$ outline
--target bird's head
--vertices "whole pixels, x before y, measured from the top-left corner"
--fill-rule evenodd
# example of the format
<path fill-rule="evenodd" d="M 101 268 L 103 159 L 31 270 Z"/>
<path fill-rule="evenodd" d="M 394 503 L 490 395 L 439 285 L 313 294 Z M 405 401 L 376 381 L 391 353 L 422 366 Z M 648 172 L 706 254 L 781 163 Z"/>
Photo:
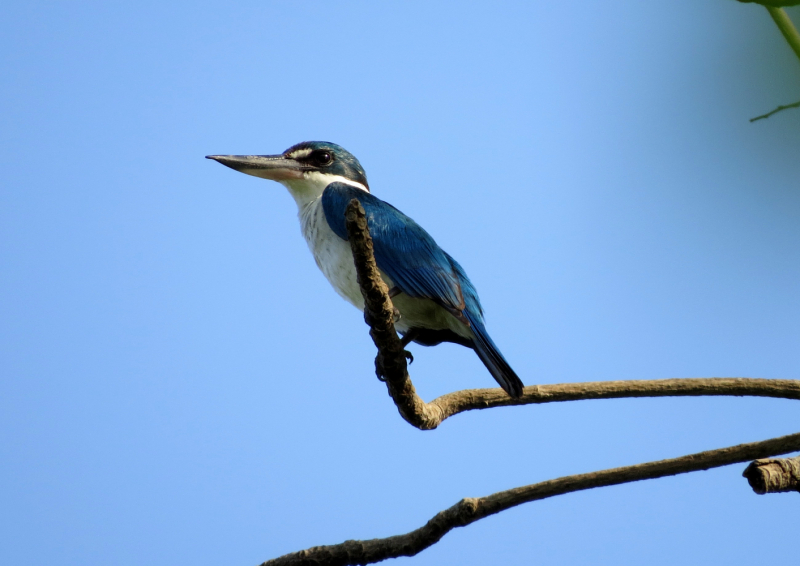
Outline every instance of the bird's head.
<path fill-rule="evenodd" d="M 278 155 L 211 155 L 207 157 L 233 169 L 253 176 L 277 181 L 287 186 L 299 204 L 307 199 L 318 197 L 327 185 L 333 182 L 343 182 L 369 192 L 369 188 L 364 170 L 357 159 L 350 153 L 340 146 L 329 142 L 312 141 L 297 144 Z"/>

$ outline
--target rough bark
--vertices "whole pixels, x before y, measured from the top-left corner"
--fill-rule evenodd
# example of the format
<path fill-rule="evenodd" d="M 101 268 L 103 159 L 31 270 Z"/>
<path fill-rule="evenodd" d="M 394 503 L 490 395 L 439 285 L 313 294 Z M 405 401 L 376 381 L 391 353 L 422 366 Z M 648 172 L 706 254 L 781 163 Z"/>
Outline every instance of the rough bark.
<path fill-rule="evenodd" d="M 369 234 L 365 213 L 359 202 L 354 198 L 347 207 L 346 224 L 360 285 L 365 301 L 365 320 L 371 329 L 370 333 L 377 348 L 376 373 L 386 384 L 389 393 L 403 418 L 412 425 L 422 430 L 434 429 L 449 417 L 465 411 L 503 406 L 535 404 L 566 401 L 636 397 L 689 396 L 758 396 L 800 400 L 800 381 L 745 378 L 696 378 L 595 382 L 526 386 L 522 398 L 512 399 L 501 388 L 465 390 L 447 394 L 427 403 L 418 396 L 409 376 L 405 353 L 394 327 L 394 310 L 387 287 L 382 279 L 374 258 L 372 240 Z"/>
<path fill-rule="evenodd" d="M 748 481 L 754 492 L 759 494 L 789 492 L 796 491 L 800 492 L 800 456 L 792 458 L 780 459 L 763 459 L 752 462 L 742 474 Z"/>
<path fill-rule="evenodd" d="M 577 491 L 663 477 L 713 468 L 800 450 L 800 433 L 768 440 L 698 453 L 677 458 L 565 477 L 503 491 L 484 497 L 463 499 L 451 507 L 437 514 L 423 526 L 406 534 L 371 540 L 350 540 L 340 544 L 314 547 L 266 561 L 260 566 L 338 566 L 373 563 L 400 556 L 413 556 L 437 542 L 453 528 L 462 527 L 489 516 L 524 503 Z"/>

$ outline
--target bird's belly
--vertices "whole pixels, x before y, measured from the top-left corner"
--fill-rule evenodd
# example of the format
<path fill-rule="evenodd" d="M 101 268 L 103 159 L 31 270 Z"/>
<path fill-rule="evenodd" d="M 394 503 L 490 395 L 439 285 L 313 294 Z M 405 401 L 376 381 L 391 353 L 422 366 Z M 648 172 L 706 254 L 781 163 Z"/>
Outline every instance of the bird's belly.
<path fill-rule="evenodd" d="M 349 242 L 341 239 L 330 229 L 319 200 L 313 203 L 301 213 L 301 223 L 303 234 L 319 268 L 339 295 L 363 312 L 364 302 L 358 283 L 353 257 Z M 416 298 L 400 293 L 391 300 L 401 315 L 395 324 L 397 330 L 403 333 L 414 327 L 438 330 L 449 329 L 464 337 L 472 337 L 471 330 L 443 308 L 430 299 Z M 390 289 L 394 286 L 392 280 L 381 271 L 382 278 Z"/>
<path fill-rule="evenodd" d="M 430 299 L 414 298 L 402 293 L 392 299 L 394 305 L 400 313 L 400 318 L 394 325 L 399 332 L 404 333 L 412 328 L 419 328 L 435 330 L 444 330 L 448 329 L 463 337 L 472 338 L 472 334 L 469 328 L 454 317 L 445 309 Z"/>

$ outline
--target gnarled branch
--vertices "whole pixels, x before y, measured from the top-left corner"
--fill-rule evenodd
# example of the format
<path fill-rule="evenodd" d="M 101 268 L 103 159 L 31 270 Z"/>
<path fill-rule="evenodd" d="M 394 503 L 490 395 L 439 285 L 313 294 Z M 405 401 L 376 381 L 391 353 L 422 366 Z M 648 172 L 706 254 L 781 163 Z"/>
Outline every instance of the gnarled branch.
<path fill-rule="evenodd" d="M 800 433 L 769 440 L 698 453 L 677 458 L 565 477 L 499 492 L 485 497 L 463 499 L 453 506 L 437 514 L 423 526 L 406 534 L 362 541 L 351 540 L 340 544 L 314 547 L 266 561 L 260 566 L 338 566 L 373 563 L 400 556 L 413 556 L 437 542 L 453 528 L 466 526 L 481 519 L 524 503 L 577 491 L 663 477 L 714 468 L 764 457 L 778 455 L 800 450 Z"/>
<path fill-rule="evenodd" d="M 752 462 L 745 470 L 743 474 L 754 491 L 759 494 L 787 492 L 796 491 L 800 492 L 800 456 L 792 458 L 782 459 L 763 459 Z"/>
<path fill-rule="evenodd" d="M 353 199 L 346 209 L 346 224 L 362 294 L 365 300 L 365 320 L 371 329 L 370 333 L 377 348 L 376 373 L 386 383 L 389 393 L 403 418 L 412 425 L 423 430 L 433 430 L 448 417 L 465 411 L 503 406 L 535 404 L 565 401 L 637 397 L 690 396 L 758 396 L 800 400 L 800 381 L 745 378 L 704 378 L 594 382 L 527 386 L 519 399 L 510 398 L 501 388 L 464 390 L 444 395 L 428 403 L 418 396 L 409 376 L 403 347 L 394 328 L 394 310 L 386 285 L 382 279 L 374 258 L 372 240 L 369 234 L 365 212 L 357 200 Z"/>

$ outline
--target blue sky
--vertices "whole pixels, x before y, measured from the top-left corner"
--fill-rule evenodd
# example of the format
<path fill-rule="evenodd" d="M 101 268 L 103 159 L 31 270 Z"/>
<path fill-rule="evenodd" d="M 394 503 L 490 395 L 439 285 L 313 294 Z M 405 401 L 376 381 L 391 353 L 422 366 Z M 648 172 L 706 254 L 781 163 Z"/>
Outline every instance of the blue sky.
<path fill-rule="evenodd" d="M 728 1 L 622 2 L 375 3 L 35 2 L 6 5 L 0 27 L 0 498 L 0 562 L 7 564 L 250 564 L 314 545 L 406 533 L 457 500 L 566 475 L 662 458 L 798 432 L 797 408 L 791 401 L 732 398 L 617 400 L 500 409 L 456 416 L 432 432 L 419 432 L 402 421 L 373 371 L 374 350 L 360 314 L 338 297 L 319 273 L 299 233 L 294 202 L 280 185 L 241 175 L 202 158 L 207 154 L 276 153 L 301 140 L 328 139 L 354 152 L 366 169 L 373 192 L 415 218 L 464 266 L 480 292 L 491 334 L 526 384 L 700 376 L 800 378 L 800 109 L 750 125 L 748 119 L 800 98 L 800 67 L 763 8 Z M 528 504 L 450 534 L 408 564 L 602 564 L 749 563 L 766 555 L 779 562 L 796 554 L 796 496 L 755 496 L 735 467 L 581 493 Z M 423 398 L 494 383 L 474 354 L 455 345 L 414 349 L 413 380 Z"/>

